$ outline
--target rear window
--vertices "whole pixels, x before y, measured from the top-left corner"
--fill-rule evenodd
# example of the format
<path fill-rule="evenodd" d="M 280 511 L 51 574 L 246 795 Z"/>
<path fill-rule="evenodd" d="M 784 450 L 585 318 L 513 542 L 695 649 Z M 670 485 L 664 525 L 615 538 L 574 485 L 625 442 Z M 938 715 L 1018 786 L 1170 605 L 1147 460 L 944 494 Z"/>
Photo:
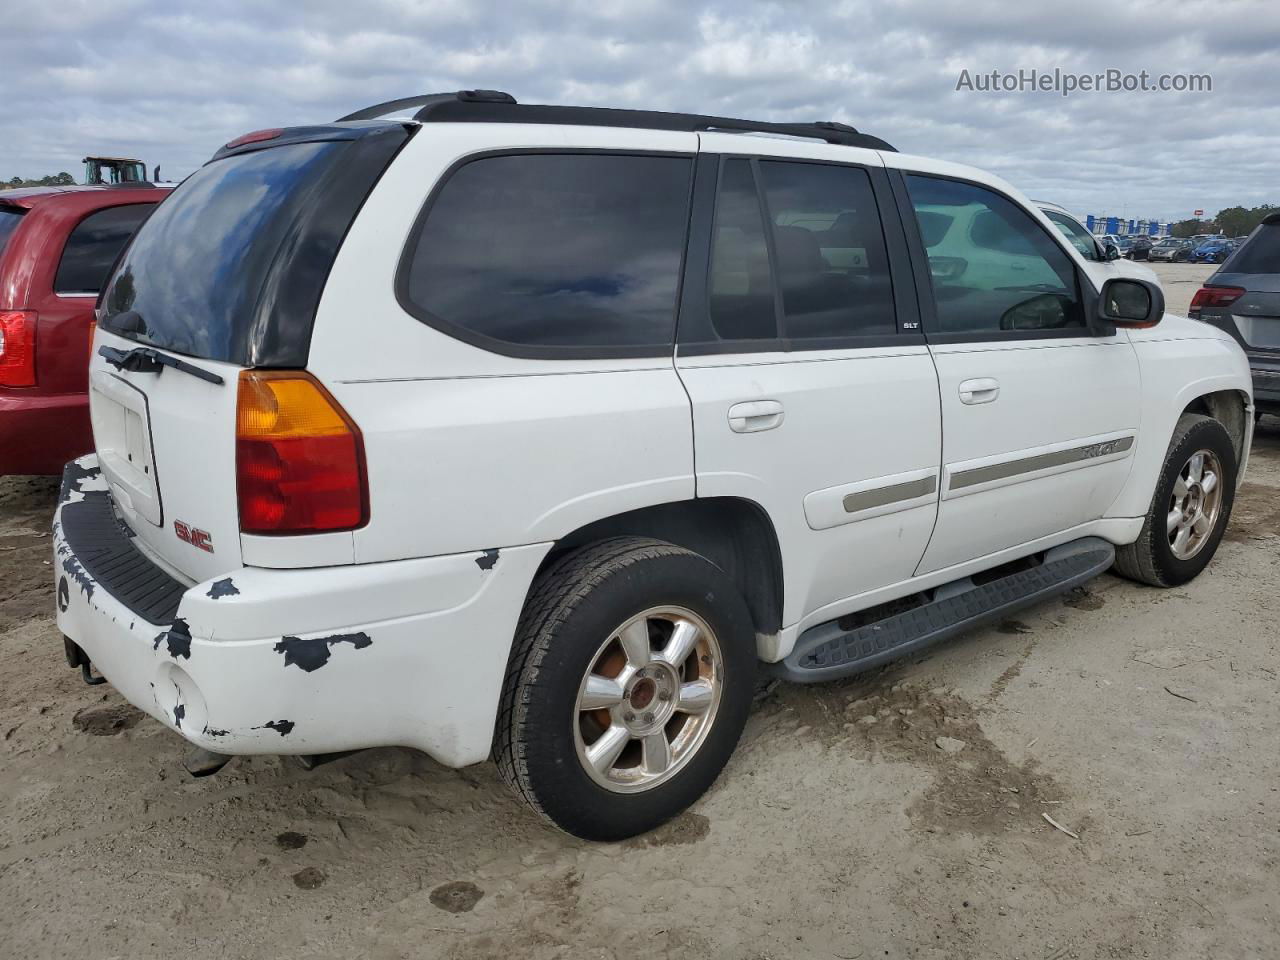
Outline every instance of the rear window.
<path fill-rule="evenodd" d="M 112 266 L 120 252 L 139 225 L 153 208 L 154 204 L 133 204 L 104 209 L 88 215 L 73 229 L 64 247 L 55 278 L 54 291 L 59 294 L 97 294 L 106 280 Z"/>
<path fill-rule="evenodd" d="M 20 223 L 25 210 L 18 208 L 0 206 L 0 255 L 2 255 L 9 239 Z"/>
<path fill-rule="evenodd" d="M 419 318 L 463 339 L 496 351 L 524 355 L 573 350 L 599 355 L 616 351 L 662 350 L 673 343 L 676 295 L 687 227 L 692 160 L 686 157 L 595 154 L 524 154 L 477 159 L 456 170 L 434 199 L 406 253 L 400 280 L 401 302 Z"/>
<path fill-rule="evenodd" d="M 112 279 L 104 300 L 103 327 L 148 344 L 202 358 L 243 364 L 249 361 L 260 292 L 275 260 L 287 253 L 291 227 L 314 184 L 346 145 L 334 142 L 293 144 L 229 157 L 206 164 L 179 187 L 138 232 Z"/>
<path fill-rule="evenodd" d="M 1236 251 L 1229 261 L 1230 272 L 1248 274 L 1280 274 L 1280 224 L 1264 224 Z"/>

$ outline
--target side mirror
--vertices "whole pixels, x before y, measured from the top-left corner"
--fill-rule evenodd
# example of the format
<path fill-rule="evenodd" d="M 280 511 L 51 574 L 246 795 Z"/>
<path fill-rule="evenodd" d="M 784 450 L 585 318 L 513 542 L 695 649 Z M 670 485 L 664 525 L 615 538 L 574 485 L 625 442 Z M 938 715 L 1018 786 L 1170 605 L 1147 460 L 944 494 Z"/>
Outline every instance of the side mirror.
<path fill-rule="evenodd" d="M 1113 278 L 1103 285 L 1099 302 L 1098 316 L 1101 321 L 1119 327 L 1142 328 L 1153 326 L 1164 316 L 1165 304 L 1163 292 L 1157 284 L 1142 280 L 1126 278 Z"/>
<path fill-rule="evenodd" d="M 1114 243 L 1108 242 L 1104 245 L 1104 253 L 1106 261 L 1113 261 L 1121 258 L 1121 253 L 1118 247 Z"/>

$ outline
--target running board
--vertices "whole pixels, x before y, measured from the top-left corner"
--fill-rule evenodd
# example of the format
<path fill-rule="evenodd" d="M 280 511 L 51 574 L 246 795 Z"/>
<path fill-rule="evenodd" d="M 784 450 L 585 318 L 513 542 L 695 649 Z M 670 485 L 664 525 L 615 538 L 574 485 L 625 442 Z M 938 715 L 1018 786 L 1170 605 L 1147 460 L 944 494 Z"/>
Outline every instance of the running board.
<path fill-rule="evenodd" d="M 1114 546 L 1091 536 L 1046 551 L 1041 564 L 977 586 L 969 577 L 936 587 L 931 602 L 849 630 L 841 629 L 838 620 L 817 625 L 802 632 L 791 655 L 767 668 L 776 675 L 797 683 L 825 682 L 859 673 L 923 649 L 1036 602 L 1064 592 L 1091 579 L 1110 568 L 1114 560 Z"/>

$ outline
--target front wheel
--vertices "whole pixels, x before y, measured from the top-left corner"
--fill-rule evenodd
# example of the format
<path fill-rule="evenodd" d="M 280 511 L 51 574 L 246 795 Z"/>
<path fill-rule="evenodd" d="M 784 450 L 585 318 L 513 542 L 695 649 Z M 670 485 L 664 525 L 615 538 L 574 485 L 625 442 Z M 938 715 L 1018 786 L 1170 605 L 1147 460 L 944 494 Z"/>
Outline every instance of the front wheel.
<path fill-rule="evenodd" d="M 1237 460 L 1231 438 L 1221 423 L 1206 416 L 1185 413 L 1179 420 L 1167 452 L 1150 509 L 1137 541 L 1116 550 L 1115 571 L 1128 578 L 1155 586 L 1168 587 L 1185 583 L 1199 574 L 1211 560 L 1223 536 L 1232 509 L 1237 473 Z"/>
<path fill-rule="evenodd" d="M 732 580 L 710 561 L 681 547 L 659 541 L 628 537 L 599 542 L 572 552 L 554 562 L 534 583 L 519 624 L 495 734 L 494 757 L 502 777 L 537 811 L 565 831 L 589 840 L 618 840 L 650 830 L 688 807 L 710 786 L 731 755 L 748 717 L 756 662 L 753 627 L 746 605 Z"/>

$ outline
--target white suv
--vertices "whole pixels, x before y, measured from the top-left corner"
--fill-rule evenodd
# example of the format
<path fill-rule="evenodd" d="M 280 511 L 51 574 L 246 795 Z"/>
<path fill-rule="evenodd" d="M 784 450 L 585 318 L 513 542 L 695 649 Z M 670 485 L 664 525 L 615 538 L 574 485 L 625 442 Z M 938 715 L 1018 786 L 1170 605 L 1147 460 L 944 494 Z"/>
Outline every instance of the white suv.
<path fill-rule="evenodd" d="M 518 105 L 505 93 L 470 91 L 386 103 L 327 125 L 255 132 L 228 144 L 156 209 L 120 261 L 100 303 L 90 382 L 96 454 L 68 465 L 55 523 L 58 618 L 72 666 L 98 669 L 127 699 L 199 747 L 217 754 L 325 754 L 387 744 L 414 747 L 453 767 L 493 758 L 510 785 L 553 823 L 582 837 L 612 840 L 651 828 L 698 798 L 728 761 L 748 715 L 757 665 L 800 683 L 848 676 L 1083 581 L 1111 567 L 1153 585 L 1181 584 L 1206 566 L 1224 531 L 1251 439 L 1251 379 L 1243 351 L 1224 331 L 1164 313 L 1159 287 L 1084 258 L 1016 189 L 974 168 L 899 154 L 884 142 L 837 123 L 784 125 L 665 113 Z"/>

